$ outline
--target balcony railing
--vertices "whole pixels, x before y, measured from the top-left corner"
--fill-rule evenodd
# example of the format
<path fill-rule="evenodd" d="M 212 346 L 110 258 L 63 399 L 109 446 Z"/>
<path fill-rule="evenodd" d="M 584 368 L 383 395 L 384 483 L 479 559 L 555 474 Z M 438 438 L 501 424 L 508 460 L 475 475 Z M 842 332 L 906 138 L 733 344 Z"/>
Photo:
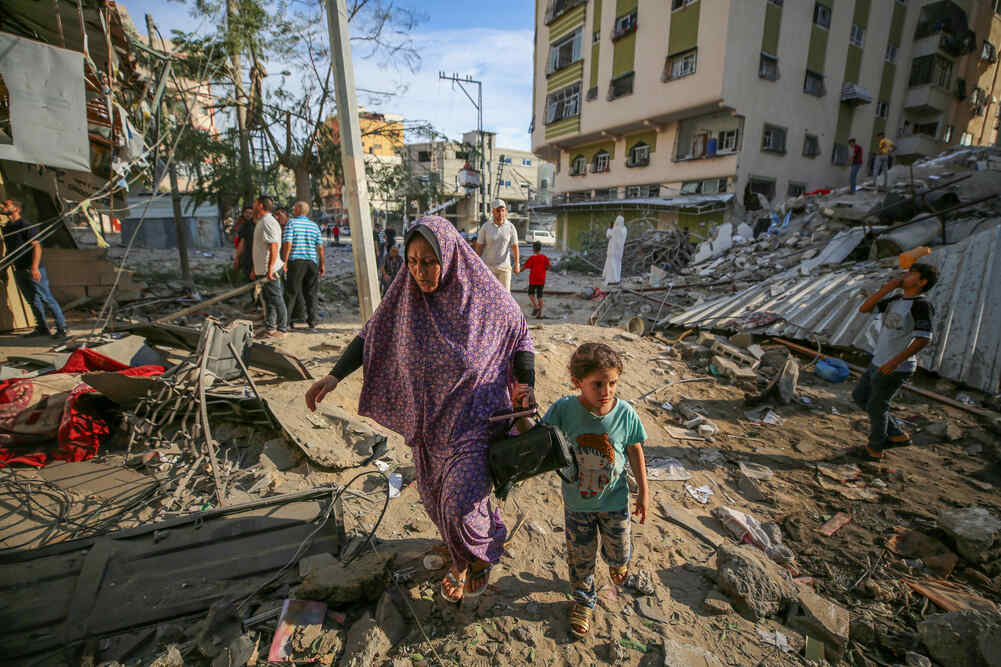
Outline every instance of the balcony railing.
<path fill-rule="evenodd" d="M 581 5 L 586 4 L 587 0 L 552 0 L 547 7 L 545 18 L 545 24 L 549 25 L 569 10 Z"/>

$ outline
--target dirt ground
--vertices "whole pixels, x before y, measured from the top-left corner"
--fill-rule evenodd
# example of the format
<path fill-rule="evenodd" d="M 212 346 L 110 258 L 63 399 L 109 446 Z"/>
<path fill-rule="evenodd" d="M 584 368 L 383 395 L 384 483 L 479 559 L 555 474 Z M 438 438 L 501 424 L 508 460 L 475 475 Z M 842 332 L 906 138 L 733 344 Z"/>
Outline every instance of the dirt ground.
<path fill-rule="evenodd" d="M 804 402 L 773 408 L 784 421 L 780 426 L 754 423 L 745 416 L 744 390 L 723 380 L 678 383 L 689 378 L 711 378 L 705 360 L 686 362 L 676 353 L 676 331 L 638 338 L 619 329 L 585 325 L 594 304 L 575 296 L 547 297 L 547 320 L 529 320 L 537 355 L 537 398 L 543 408 L 572 391 L 567 366 L 572 350 L 585 341 L 606 341 L 626 357 L 617 395 L 637 408 L 650 438 L 644 446 L 647 462 L 669 457 L 680 460 L 693 477 L 687 482 L 650 480 L 650 510 L 645 524 L 634 523 L 632 572 L 648 571 L 655 586 L 654 600 L 664 623 L 640 617 L 633 592 L 612 586 L 605 565 L 598 565 L 599 606 L 590 638 L 576 641 L 568 631 L 569 589 L 564 553 L 563 510 L 557 476 L 534 477 L 499 505 L 509 527 L 522 520 L 484 595 L 457 608 L 443 603 L 436 592 L 443 571 L 419 571 L 406 585 L 409 606 L 420 622 L 389 654 L 392 665 L 434 664 L 437 657 L 454 664 L 625 665 L 665 664 L 661 647 L 665 639 L 702 647 L 729 665 L 804 665 L 796 650 L 787 654 L 761 640 L 761 630 L 780 631 L 798 649 L 804 639 L 775 618 L 755 622 L 739 611 L 720 613 L 703 605 L 717 567 L 714 549 L 663 515 L 660 505 L 682 507 L 704 518 L 719 504 L 780 525 L 785 543 L 796 554 L 799 571 L 821 595 L 849 609 L 852 617 L 851 664 L 903 664 L 905 651 L 922 649 L 915 625 L 936 609 L 902 584 L 901 575 L 915 574 L 901 558 L 883 553 L 886 542 L 900 526 L 939 536 L 935 518 L 940 509 L 977 505 L 1001 516 L 1001 472 L 982 455 L 983 426 L 971 415 L 904 392 L 897 401 L 897 412 L 915 433 L 913 446 L 892 451 L 883 464 L 861 464 L 862 478 L 849 486 L 819 473 L 816 464 L 864 441 L 869 420 L 851 403 L 851 381 L 832 385 L 804 369 L 799 384 Z M 352 307 L 326 303 L 326 319 L 315 332 L 294 332 L 276 345 L 307 363 L 315 377 L 327 372 L 361 325 Z M 377 536 L 385 543 L 413 539 L 438 540 L 433 526 L 422 509 L 414 483 L 408 483 L 391 504 Z M 720 429 L 712 439 L 678 440 L 667 429 L 679 427 L 678 406 L 684 404 L 702 413 Z M 329 472 L 307 465 L 282 473 L 294 488 L 347 480 L 357 471 Z M 739 462 L 758 464 L 774 472 L 770 480 L 758 482 L 761 494 L 755 502 L 736 480 Z M 362 377 L 356 372 L 326 400 L 355 415 Z M 576 292 L 596 283 L 591 277 L 550 274 L 549 289 Z M 0 338 L 0 356 L 39 350 L 39 340 Z M 921 430 L 943 420 L 961 427 L 962 437 L 951 443 Z M 398 436 L 388 433 L 390 459 L 402 469 L 411 464 L 410 452 Z M 817 529 L 839 511 L 850 515 L 852 521 L 829 538 Z M 714 492 L 706 505 L 698 503 L 684 487 L 707 486 Z M 327 263 L 350 270 L 350 253 L 329 254 Z M 848 590 L 881 557 L 881 563 L 863 585 Z M 983 566 L 991 577 L 999 576 L 1000 561 Z M 527 314 L 531 311 L 526 293 L 515 294 Z M 525 288 L 528 275 L 515 276 L 514 290 Z M 70 326 L 79 331 L 88 323 L 71 317 Z M 979 594 L 998 600 L 998 595 L 979 585 Z"/>

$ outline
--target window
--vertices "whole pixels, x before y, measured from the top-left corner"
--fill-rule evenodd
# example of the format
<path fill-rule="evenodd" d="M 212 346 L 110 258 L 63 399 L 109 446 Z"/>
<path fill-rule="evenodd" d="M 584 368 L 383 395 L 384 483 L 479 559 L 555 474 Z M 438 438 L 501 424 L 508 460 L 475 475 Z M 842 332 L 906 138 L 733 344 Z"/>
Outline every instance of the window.
<path fill-rule="evenodd" d="M 649 165 L 650 159 L 650 146 L 643 142 L 639 142 L 631 148 L 626 167 L 636 167 Z"/>
<path fill-rule="evenodd" d="M 749 184 L 752 192 L 764 195 L 769 201 L 773 200 L 775 196 L 775 180 L 771 179 L 752 176 L 749 180 Z"/>
<path fill-rule="evenodd" d="M 521 163 L 523 167 L 524 166 L 531 166 L 533 162 L 529 159 L 522 159 Z"/>
<path fill-rule="evenodd" d="M 593 33 L 593 43 L 598 43 L 600 40 L 600 30 L 595 30 Z"/>
<path fill-rule="evenodd" d="M 942 139 L 942 141 L 949 144 L 952 140 L 954 132 L 954 126 L 948 124 L 944 129 Z"/>
<path fill-rule="evenodd" d="M 607 151 L 601 150 L 594 156 L 592 169 L 593 173 L 599 173 L 608 172 L 610 167 L 610 155 Z"/>
<path fill-rule="evenodd" d="M 641 190 L 641 186 L 627 186 L 626 189 L 625 199 L 633 199 L 642 197 Z"/>
<path fill-rule="evenodd" d="M 718 134 L 717 141 L 718 145 L 717 150 L 718 154 L 737 152 L 738 129 L 733 129 L 731 130 L 721 130 Z"/>
<path fill-rule="evenodd" d="M 545 24 L 550 24 L 569 10 L 586 2 L 586 0 L 551 0 L 545 16 Z"/>
<path fill-rule="evenodd" d="M 577 82 L 553 92 L 547 98 L 547 109 L 546 124 L 550 124 L 563 119 L 579 115 L 579 108 L 581 83 Z"/>
<path fill-rule="evenodd" d="M 701 187 L 701 181 L 689 181 L 683 183 L 681 190 L 681 194 L 699 194 Z"/>
<path fill-rule="evenodd" d="M 952 62 L 937 54 L 924 55 L 913 59 L 909 80 L 910 87 L 928 84 L 933 84 L 947 89 L 951 80 L 952 70 Z"/>
<path fill-rule="evenodd" d="M 618 199 L 618 190 L 617 186 L 612 188 L 594 190 L 594 199 L 605 201 Z"/>
<path fill-rule="evenodd" d="M 719 191 L 719 179 L 714 178 L 712 179 L 703 180 L 701 184 L 701 194 L 717 194 Z"/>
<path fill-rule="evenodd" d="M 824 95 L 826 91 L 824 85 L 823 75 L 819 73 L 810 70 L 806 70 L 804 85 L 804 92 L 815 96 L 820 97 Z"/>
<path fill-rule="evenodd" d="M 689 5 L 694 4 L 695 0 L 672 0 L 672 11 L 677 10 Z"/>
<path fill-rule="evenodd" d="M 971 133 L 967 132 L 963 132 L 960 139 L 960 144 L 965 146 L 972 145 L 973 137 Z"/>
<path fill-rule="evenodd" d="M 418 162 L 431 162 L 431 155 L 430 151 L 418 151 Z"/>
<path fill-rule="evenodd" d="M 763 133 L 761 151 L 780 153 L 785 153 L 785 149 L 786 129 L 777 126 L 765 124 Z"/>
<path fill-rule="evenodd" d="M 677 54 L 668 58 L 667 71 L 667 80 L 672 80 L 691 75 L 696 73 L 697 57 L 697 49 L 693 49 L 688 51 Z"/>
<path fill-rule="evenodd" d="M 853 23 L 851 30 L 850 40 L 851 44 L 861 48 L 864 44 L 865 28 Z"/>
<path fill-rule="evenodd" d="M 570 176 L 576 176 L 585 174 L 587 169 L 587 161 L 585 157 L 581 155 L 578 155 L 573 158 L 570 164 Z"/>
<path fill-rule="evenodd" d="M 718 183 L 717 188 L 719 193 L 726 193 L 728 188 L 728 180 L 726 177 L 718 179 Z"/>
<path fill-rule="evenodd" d="M 806 190 L 806 184 L 802 183 L 795 182 L 789 181 L 787 188 L 787 197 L 791 198 L 794 197 L 798 197 L 804 194 Z"/>
<path fill-rule="evenodd" d="M 469 155 L 468 151 L 456 151 L 455 155 L 456 159 L 465 161 L 469 160 Z"/>
<path fill-rule="evenodd" d="M 922 123 L 914 123 L 913 132 L 916 135 L 921 135 L 936 138 L 938 133 L 938 124 L 937 120 L 932 122 Z"/>
<path fill-rule="evenodd" d="M 849 164 L 852 152 L 849 146 L 846 144 L 835 143 L 833 147 L 832 156 L 832 164 L 842 166 Z"/>
<path fill-rule="evenodd" d="M 614 41 L 636 31 L 637 27 L 637 9 L 616 19 L 612 36 L 612 40 Z"/>
<path fill-rule="evenodd" d="M 886 119 L 888 116 L 889 103 L 885 101 L 879 101 L 876 105 L 875 114 L 877 118 Z"/>
<path fill-rule="evenodd" d="M 886 49 L 885 60 L 888 63 L 895 63 L 897 55 L 898 46 L 893 44 L 888 44 Z"/>
<path fill-rule="evenodd" d="M 784 0 L 768 0 L 769 3 L 779 6 L 783 6 L 784 2 Z"/>
<path fill-rule="evenodd" d="M 766 53 L 762 52 L 760 56 L 759 69 L 759 77 L 767 80 L 774 81 L 778 80 L 779 76 L 777 58 Z"/>
<path fill-rule="evenodd" d="M 819 140 L 816 135 L 806 134 L 804 138 L 804 142 L 802 154 L 807 157 L 817 157 L 820 153 Z"/>
<path fill-rule="evenodd" d="M 633 92 L 634 72 L 629 72 L 618 77 L 612 80 L 610 85 L 607 99 L 610 101 L 629 94 Z"/>
<path fill-rule="evenodd" d="M 549 61 L 547 73 L 552 73 L 561 69 L 581 59 L 581 49 L 582 29 L 580 28 L 551 45 L 549 53 Z"/>
<path fill-rule="evenodd" d="M 831 8 L 818 2 L 817 1 L 814 8 L 813 23 L 819 27 L 826 29 L 829 29 L 831 21 Z"/>

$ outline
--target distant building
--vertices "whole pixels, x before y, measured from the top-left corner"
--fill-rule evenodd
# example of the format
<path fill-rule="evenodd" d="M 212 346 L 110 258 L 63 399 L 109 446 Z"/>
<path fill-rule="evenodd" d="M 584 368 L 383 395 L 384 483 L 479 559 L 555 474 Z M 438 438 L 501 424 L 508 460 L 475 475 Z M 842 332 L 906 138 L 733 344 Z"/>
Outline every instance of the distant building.
<path fill-rule="evenodd" d="M 869 158 L 881 130 L 898 143 L 898 160 L 936 154 L 952 143 L 998 144 L 998 47 L 1001 42 L 1000 0 L 797 0 L 551 0 L 536 4 L 532 151 L 557 165 L 554 204 L 546 209 L 559 216 L 557 235 L 570 246 L 588 228 L 605 225 L 619 213 L 659 225 L 677 224 L 699 234 L 722 219 L 748 187 L 773 201 L 848 182 L 849 138 L 855 137 Z"/>
<path fill-rule="evenodd" d="M 479 169 L 479 134 L 474 131 L 463 134 L 462 142 L 442 140 L 407 144 L 404 148 L 406 161 L 417 178 L 434 178 L 440 182 L 447 198 L 438 204 L 448 204 L 435 213 L 452 221 L 462 231 L 476 231 L 481 223 L 482 212 L 480 190 L 464 187 L 464 168 Z M 536 204 L 540 191 L 551 192 L 555 168 L 531 152 L 496 146 L 496 134 L 489 132 L 483 132 L 485 172 L 479 176 L 484 182 L 489 217 L 489 202 L 498 197 L 504 200 L 508 209 L 508 218 L 523 232 L 527 230 L 531 213 L 529 204 Z"/>
<path fill-rule="evenodd" d="M 368 112 L 361 108 L 359 112 L 359 125 L 362 147 L 368 169 L 394 169 L 402 163 L 397 153 L 404 145 L 404 130 L 403 117 L 399 115 Z M 342 193 L 343 184 L 334 171 L 330 169 L 321 179 L 319 186 L 320 195 L 325 213 L 346 222 Z M 385 224 L 385 219 L 402 208 L 402 200 L 381 198 L 379 189 L 373 188 L 370 183 L 369 192 L 374 221 L 380 224 Z M 327 121 L 335 141 L 339 141 L 340 134 L 338 116 L 331 116 Z"/>

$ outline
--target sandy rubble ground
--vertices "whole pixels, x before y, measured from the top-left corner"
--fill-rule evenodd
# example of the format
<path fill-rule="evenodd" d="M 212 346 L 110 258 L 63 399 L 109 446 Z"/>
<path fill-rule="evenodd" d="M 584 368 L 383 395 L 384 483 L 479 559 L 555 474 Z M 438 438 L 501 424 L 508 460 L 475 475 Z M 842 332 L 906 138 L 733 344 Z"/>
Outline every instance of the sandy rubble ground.
<path fill-rule="evenodd" d="M 830 485 L 820 486 L 814 463 L 864 441 L 867 418 L 850 402 L 851 383 L 830 384 L 805 371 L 800 376 L 800 392 L 811 404 L 775 408 L 786 421 L 782 426 L 753 425 L 744 415 L 743 390 L 723 382 L 665 385 L 665 381 L 708 376 L 705 362 L 693 368 L 673 354 L 665 336 L 635 338 L 616 328 L 591 327 L 584 324 L 595 304 L 574 296 L 547 298 L 547 320 L 529 320 L 537 353 L 537 396 L 543 408 L 572 391 L 566 367 L 574 347 L 586 341 L 605 341 L 624 354 L 626 369 L 619 386 L 619 397 L 631 401 L 660 386 L 655 401 L 634 402 L 648 432 L 646 458 L 675 457 L 693 473 L 690 486 L 708 485 L 715 492 L 706 506 L 697 505 L 679 482 L 651 481 L 650 511 L 645 525 L 633 524 L 633 571 L 645 570 L 653 576 L 656 600 L 668 623 L 661 625 L 637 616 L 632 593 L 613 590 L 603 563 L 597 569 L 600 602 L 591 637 L 575 642 L 568 631 L 568 579 L 564 557 L 563 510 L 557 478 L 551 474 L 528 481 L 500 505 L 509 527 L 521 516 L 525 521 L 493 575 L 489 593 L 456 609 L 434 597 L 442 572 L 421 572 L 410 585 L 410 603 L 438 654 L 459 664 L 663 664 L 656 646 L 666 637 L 705 648 L 730 665 L 801 664 L 803 659 L 762 643 L 757 631 L 765 627 L 797 637 L 774 618 L 755 623 L 737 612 L 715 616 L 701 602 L 713 587 L 714 551 L 686 530 L 666 520 L 657 509 L 660 504 L 682 506 L 703 515 L 722 504 L 782 526 L 786 543 L 797 555 L 802 575 L 812 576 L 817 592 L 851 609 L 853 617 L 868 618 L 885 637 L 882 645 L 900 649 L 897 657 L 919 645 L 914 620 L 924 613 L 891 572 L 879 571 L 865 589 L 848 595 L 846 589 L 880 553 L 894 526 L 929 529 L 939 508 L 979 505 L 1001 514 L 1001 475 L 971 449 L 976 422 L 970 415 L 902 393 L 897 412 L 918 426 L 944 419 L 961 426 L 968 437 L 950 444 L 918 435 L 915 446 L 894 451 L 882 465 L 863 464 L 863 480 L 876 492 L 874 501 L 850 500 Z M 361 325 L 354 305 L 326 302 L 324 321 L 315 332 L 295 331 L 277 345 L 301 358 L 317 377 L 330 368 Z M 438 538 L 421 506 L 414 483 L 393 500 L 378 535 L 383 541 Z M 661 406 L 684 401 L 703 412 L 721 429 L 713 441 L 675 440 L 667 431 L 678 412 Z M 330 472 L 305 464 L 279 475 L 284 491 L 349 480 L 357 471 Z M 739 491 L 734 472 L 739 461 L 763 464 L 776 473 L 770 481 L 761 482 L 766 500 L 754 503 Z M 397 665 L 420 664 L 431 651 L 416 629 L 391 654 Z M 327 400 L 355 415 L 362 374 L 354 373 Z M 551 272 L 548 288 L 578 292 L 598 283 L 595 278 Z M 173 266 L 174 251 L 140 251 L 131 259 L 144 269 Z M 829 539 L 817 533 L 818 526 L 839 511 L 853 515 L 853 521 Z M 0 342 L 0 356 L 40 349 L 37 341 L 5 337 Z M 409 451 L 398 435 L 389 433 L 389 455 L 402 469 L 412 464 Z M 350 252 L 329 252 L 327 280 L 352 269 Z M 192 260 L 197 274 L 215 272 L 230 256 L 222 250 L 218 256 Z M 85 313 L 70 318 L 76 331 L 88 326 Z M 527 274 L 515 276 L 514 290 L 527 286 Z M 528 314 L 527 294 L 515 296 Z M 640 643 L 649 647 L 646 655 L 633 647 Z"/>

